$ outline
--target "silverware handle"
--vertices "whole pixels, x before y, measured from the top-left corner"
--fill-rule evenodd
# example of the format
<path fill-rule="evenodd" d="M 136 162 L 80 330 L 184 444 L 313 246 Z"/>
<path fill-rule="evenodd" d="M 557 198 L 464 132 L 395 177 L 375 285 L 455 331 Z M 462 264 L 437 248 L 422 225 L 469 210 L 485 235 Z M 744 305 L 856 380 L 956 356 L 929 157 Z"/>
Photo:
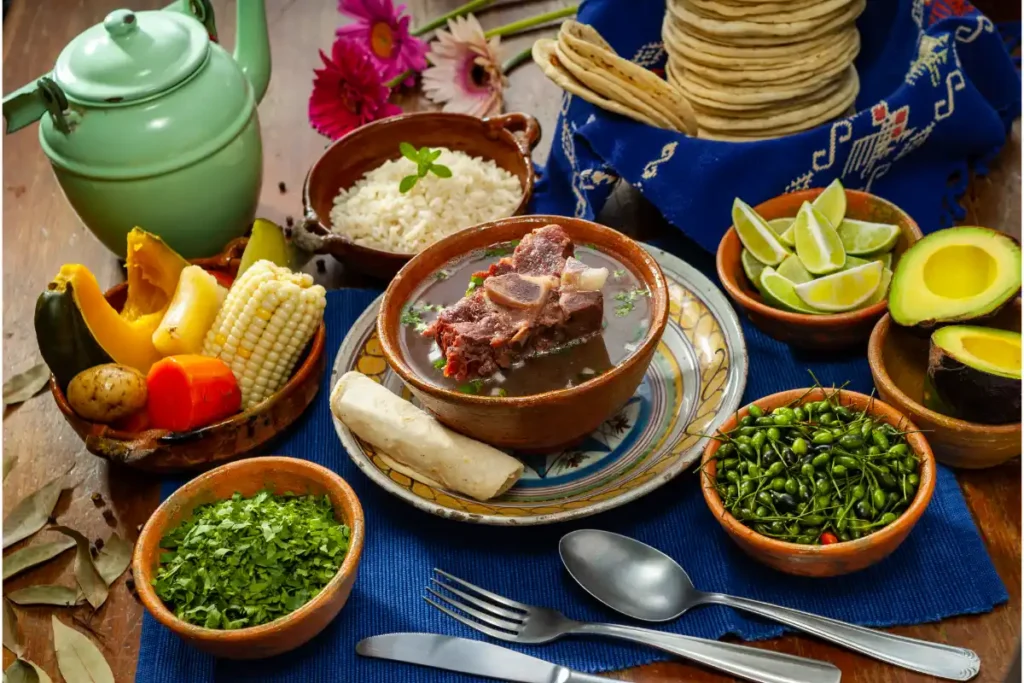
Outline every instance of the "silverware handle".
<path fill-rule="evenodd" d="M 580 635 L 598 635 L 630 641 L 650 646 L 756 683 L 839 683 L 841 675 L 840 670 L 830 663 L 741 645 L 666 633 L 650 629 L 610 624 L 582 624 L 571 632 Z"/>
<path fill-rule="evenodd" d="M 767 618 L 811 634 L 861 653 L 900 667 L 946 679 L 963 681 L 971 679 L 979 672 L 981 663 L 977 654 L 971 650 L 905 637 L 859 626 L 797 610 L 748 599 L 718 594 L 707 594 L 707 602 L 726 605 Z"/>
<path fill-rule="evenodd" d="M 613 679 L 601 676 L 570 670 L 566 670 L 567 677 L 556 679 L 556 683 L 615 683 L 617 679 Z"/>

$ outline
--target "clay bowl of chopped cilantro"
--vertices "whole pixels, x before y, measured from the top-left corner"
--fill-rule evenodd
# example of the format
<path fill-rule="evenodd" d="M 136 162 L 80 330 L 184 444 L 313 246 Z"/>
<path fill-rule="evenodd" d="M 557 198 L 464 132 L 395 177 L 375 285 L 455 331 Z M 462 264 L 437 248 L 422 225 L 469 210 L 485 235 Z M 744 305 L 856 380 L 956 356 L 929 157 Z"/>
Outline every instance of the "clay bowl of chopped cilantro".
<path fill-rule="evenodd" d="M 557 451 L 581 441 L 633 396 L 654 356 L 670 314 L 667 282 L 655 259 L 642 245 L 613 229 L 582 219 L 548 215 L 510 217 L 476 226 L 437 241 L 411 260 L 390 283 L 380 306 L 377 325 L 383 356 L 422 405 L 450 428 L 492 446 L 536 453 Z"/>
<path fill-rule="evenodd" d="M 153 513 L 141 532 L 132 563 L 140 598 L 149 612 L 161 623 L 193 646 L 220 657 L 246 660 L 268 657 L 294 649 L 314 637 L 337 615 L 349 597 L 356 575 L 365 533 L 362 507 L 350 486 L 334 472 L 308 461 L 276 456 L 242 460 L 213 469 L 178 489 Z"/>

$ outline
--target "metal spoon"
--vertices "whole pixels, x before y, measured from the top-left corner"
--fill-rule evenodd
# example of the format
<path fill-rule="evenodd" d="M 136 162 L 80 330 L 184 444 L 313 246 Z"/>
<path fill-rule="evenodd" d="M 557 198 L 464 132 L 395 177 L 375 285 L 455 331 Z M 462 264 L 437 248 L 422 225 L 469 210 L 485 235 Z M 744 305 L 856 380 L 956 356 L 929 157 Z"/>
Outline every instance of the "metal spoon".
<path fill-rule="evenodd" d="M 698 591 L 680 565 L 659 550 L 629 537 L 600 530 L 585 529 L 568 533 L 560 540 L 559 550 L 564 566 L 581 587 L 602 603 L 623 614 L 644 621 L 663 622 L 675 619 L 689 609 L 700 605 L 721 604 L 756 614 L 883 661 L 911 670 L 953 680 L 969 680 L 979 673 L 980 660 L 974 651 L 881 632 L 804 612 L 744 598 Z"/>

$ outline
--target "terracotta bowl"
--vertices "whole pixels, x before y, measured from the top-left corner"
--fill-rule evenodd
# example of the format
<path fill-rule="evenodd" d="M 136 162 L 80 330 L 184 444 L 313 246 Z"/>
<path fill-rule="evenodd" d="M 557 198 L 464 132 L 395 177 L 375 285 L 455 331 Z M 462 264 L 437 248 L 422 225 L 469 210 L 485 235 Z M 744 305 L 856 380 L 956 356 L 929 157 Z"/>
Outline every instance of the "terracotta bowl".
<path fill-rule="evenodd" d="M 321 322 L 291 378 L 282 388 L 265 401 L 250 409 L 216 423 L 187 432 L 172 432 L 161 429 L 151 429 L 140 432 L 129 432 L 83 419 L 75 413 L 55 379 L 51 375 L 50 390 L 59 409 L 66 420 L 83 440 L 88 451 L 116 463 L 151 472 L 164 473 L 203 469 L 252 451 L 269 441 L 293 423 L 313 401 L 325 370 L 325 325 Z M 248 238 L 241 238 L 232 242 L 220 256 L 191 261 L 209 271 L 234 276 Z M 128 286 L 123 283 L 105 292 L 106 299 L 118 310 L 124 305 Z"/>
<path fill-rule="evenodd" d="M 866 308 L 839 314 L 812 315 L 789 312 L 768 305 L 754 285 L 747 278 L 741 263 L 742 244 L 734 227 L 729 227 L 718 248 L 716 261 L 719 278 L 729 295 L 757 327 L 773 338 L 798 347 L 820 349 L 846 348 L 863 342 L 868 338 L 875 323 L 886 311 L 887 300 Z M 922 232 L 911 217 L 893 204 L 877 196 L 854 190 L 846 190 L 847 216 L 854 219 L 893 224 L 900 226 L 901 234 L 894 251 L 894 259 L 898 259 L 912 244 L 922 237 Z M 778 196 L 754 207 L 765 220 L 795 216 L 804 202 L 814 200 L 824 189 L 816 188 Z"/>
<path fill-rule="evenodd" d="M 583 219 L 541 215 L 509 218 L 477 226 L 450 236 L 429 247 L 404 266 L 385 292 L 378 319 L 377 329 L 385 359 L 425 407 L 451 428 L 491 445 L 531 452 L 552 451 L 577 442 L 597 428 L 605 419 L 627 402 L 641 382 L 666 325 L 669 308 L 666 280 L 658 264 L 642 246 L 617 231 Z M 418 286 L 451 259 L 479 248 L 520 238 L 532 230 L 553 223 L 561 225 L 576 243 L 590 243 L 616 258 L 647 286 L 651 293 L 651 327 L 639 348 L 623 362 L 600 376 L 575 387 L 520 397 L 504 397 L 473 395 L 447 389 L 428 382 L 415 372 L 404 358 L 399 341 L 401 312 Z"/>
<path fill-rule="evenodd" d="M 138 594 L 147 610 L 160 622 L 191 645 L 216 656 L 234 659 L 255 659 L 273 656 L 293 649 L 312 639 L 334 619 L 346 602 L 354 584 L 364 542 L 365 530 L 363 510 L 353 490 L 340 476 L 322 466 L 300 459 L 275 456 L 255 458 L 223 465 L 197 477 L 176 491 L 149 517 L 137 541 L 133 558 L 133 568 Z M 329 495 L 337 519 L 348 525 L 351 531 L 349 551 L 334 578 L 310 601 L 292 613 L 263 625 L 233 630 L 210 629 L 193 625 L 179 619 L 165 606 L 152 587 L 152 580 L 159 565 L 161 539 L 170 530 L 189 517 L 196 506 L 227 498 L 237 492 L 248 498 L 268 488 L 277 494 L 287 493 Z"/>
<path fill-rule="evenodd" d="M 1022 423 L 994 425 L 969 422 L 944 415 L 925 407 L 922 402 L 924 382 L 928 365 L 929 338 L 895 324 L 887 313 L 876 325 L 871 335 L 868 348 L 868 358 L 873 378 L 880 397 L 906 414 L 927 434 L 937 460 L 952 467 L 978 469 L 996 466 L 1021 454 Z M 997 315 L 984 321 L 984 326 L 1016 331 L 1021 331 L 1021 299 L 1017 298 Z"/>
<path fill-rule="evenodd" d="M 751 557 L 779 571 L 800 576 L 825 577 L 847 574 L 875 564 L 893 552 L 903 541 L 920 518 L 932 497 L 936 475 L 935 460 L 928 442 L 922 434 L 914 433 L 907 436 L 908 445 L 920 461 L 920 483 L 916 496 L 904 513 L 894 523 L 860 539 L 827 545 L 805 545 L 781 541 L 764 536 L 745 526 L 726 510 L 714 486 L 716 463 L 714 456 L 720 444 L 715 440 L 710 440 L 702 458 L 704 472 L 701 476 L 703 495 L 715 518 L 732 539 Z M 874 418 L 905 430 L 917 430 L 916 426 L 896 409 L 869 396 L 851 391 L 841 391 L 840 404 L 857 411 L 866 410 Z M 825 392 L 820 389 L 795 389 L 774 394 L 755 401 L 767 414 L 774 408 L 825 399 Z M 732 429 L 749 411 L 748 405 L 729 418 L 719 429 L 723 432 Z"/>
<path fill-rule="evenodd" d="M 297 230 L 310 233 L 296 236 L 300 243 L 308 243 L 318 253 L 331 254 L 348 267 L 372 277 L 389 281 L 414 254 L 392 252 L 357 245 L 346 237 L 333 232 L 330 214 L 339 191 L 350 187 L 366 173 L 393 159 L 401 158 L 397 143 L 405 141 L 417 147 L 444 147 L 493 161 L 500 167 L 517 176 L 524 191 L 523 199 L 512 215 L 521 215 L 528 206 L 536 179 L 530 155 L 541 136 L 540 124 L 530 114 L 512 113 L 484 119 L 461 114 L 434 112 L 417 112 L 380 120 L 359 128 L 333 143 L 310 169 L 303 188 L 304 222 Z"/>

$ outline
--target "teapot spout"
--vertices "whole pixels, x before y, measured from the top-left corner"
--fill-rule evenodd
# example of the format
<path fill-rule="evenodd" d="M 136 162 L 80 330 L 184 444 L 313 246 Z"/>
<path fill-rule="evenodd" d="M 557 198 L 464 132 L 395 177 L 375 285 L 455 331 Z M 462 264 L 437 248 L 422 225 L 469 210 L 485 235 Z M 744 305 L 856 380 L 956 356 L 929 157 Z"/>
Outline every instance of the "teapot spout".
<path fill-rule="evenodd" d="M 237 2 L 236 43 L 233 56 L 236 62 L 251 83 L 257 104 L 261 101 L 268 87 L 271 69 L 271 59 L 269 38 L 264 0 L 246 0 Z"/>

